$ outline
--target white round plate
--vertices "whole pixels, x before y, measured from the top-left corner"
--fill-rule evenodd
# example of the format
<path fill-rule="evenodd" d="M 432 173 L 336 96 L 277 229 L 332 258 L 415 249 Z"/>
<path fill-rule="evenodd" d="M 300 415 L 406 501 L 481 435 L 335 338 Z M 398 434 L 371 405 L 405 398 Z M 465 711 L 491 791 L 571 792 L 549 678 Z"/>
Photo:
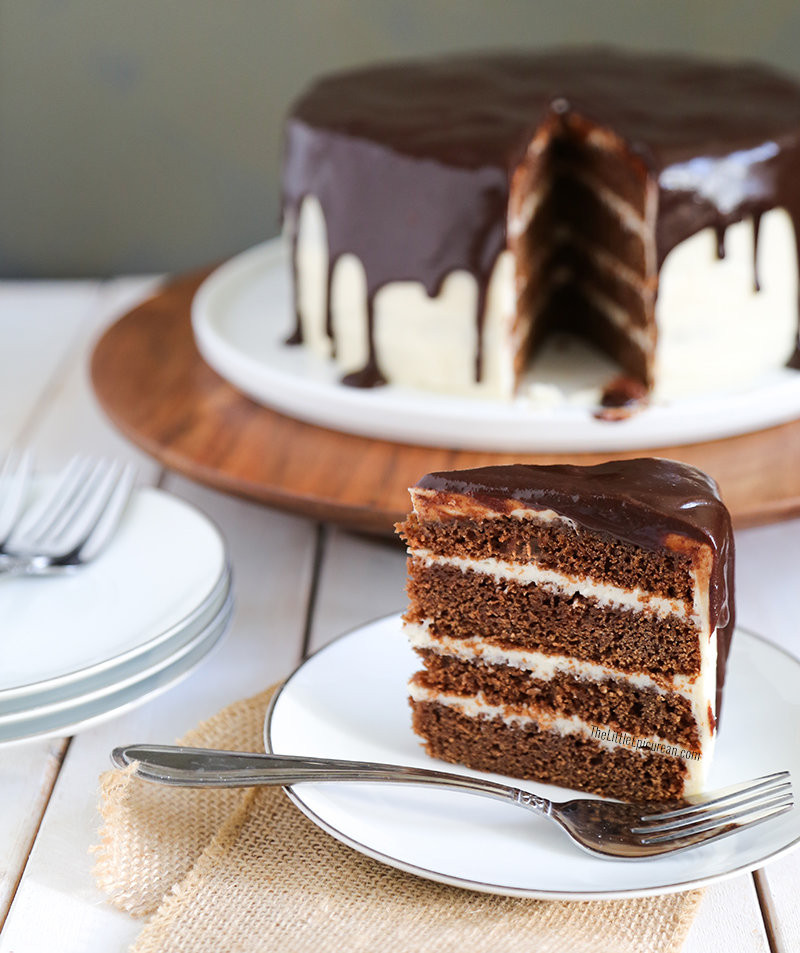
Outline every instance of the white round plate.
<path fill-rule="evenodd" d="M 110 681 L 78 683 L 69 694 L 41 695 L 14 710 L 9 711 L 4 705 L 0 713 L 0 741 L 4 734 L 14 733 L 15 726 L 39 718 L 53 716 L 57 717 L 70 709 L 95 703 L 100 707 L 108 697 L 133 686 L 154 678 L 166 669 L 176 665 L 188 656 L 192 655 L 202 645 L 208 643 L 211 635 L 227 622 L 233 610 L 233 596 L 229 589 L 223 603 L 206 623 L 172 651 L 170 655 L 142 664 L 130 665 L 115 672 L 115 677 Z"/>
<path fill-rule="evenodd" d="M 277 239 L 255 247 L 229 260 L 207 278 L 192 300 L 192 324 L 198 349 L 208 364 L 228 382 L 258 402 L 293 417 L 324 427 L 369 437 L 430 446 L 503 452 L 614 452 L 677 445 L 727 437 L 776 425 L 800 417 L 800 374 L 781 367 L 736 390 L 706 393 L 649 407 L 623 421 L 604 421 L 594 418 L 591 408 L 567 403 L 542 407 L 523 397 L 509 403 L 460 398 L 390 386 L 364 390 L 341 385 L 335 363 L 317 358 L 304 348 L 283 344 L 293 326 L 288 259 L 284 241 Z M 581 392 L 597 383 L 597 360 L 557 367 L 558 380 L 568 391 Z"/>
<path fill-rule="evenodd" d="M 232 582 L 230 570 L 226 569 L 210 596 L 186 618 L 146 644 L 144 650 L 136 648 L 96 666 L 19 690 L 13 690 L 0 699 L 0 722 L 25 718 L 35 709 L 72 705 L 76 700 L 104 694 L 176 660 L 193 646 L 216 620 L 232 597 Z"/>
<path fill-rule="evenodd" d="M 7 712 L 86 692 L 171 657 L 217 615 L 227 595 L 229 573 L 225 543 L 216 525 L 192 506 L 155 488 L 137 488 L 111 542 L 94 562 L 67 576 L 3 578 L 0 587 L 0 618 L 4 619 L 0 671 L 0 712 Z"/>
<path fill-rule="evenodd" d="M 340 841 L 384 863 L 440 882 L 493 893 L 549 899 L 610 899 L 680 891 L 721 880 L 758 866 L 800 844 L 800 807 L 750 830 L 674 856 L 635 862 L 610 861 L 583 853 L 555 824 L 512 805 L 450 791 L 375 784 L 304 784 L 286 789 L 292 799 L 309 818 Z M 365 625 L 331 643 L 300 666 L 277 693 L 265 724 L 265 748 L 274 753 L 377 761 L 418 766 L 441 766 L 427 757 L 411 728 L 406 681 L 420 664 L 402 632 L 399 615 Z M 800 748 L 797 744 L 797 699 L 800 694 L 800 663 L 774 646 L 741 629 L 733 637 L 720 733 L 709 785 L 711 789 L 780 770 L 790 770 L 796 784 L 800 778 Z M 484 774 L 561 801 L 585 794 Z M 479 776 L 463 767 L 447 765 L 445 769 Z"/>
<path fill-rule="evenodd" d="M 123 678 L 104 689 L 60 703 L 31 708 L 23 718 L 0 719 L 0 744 L 7 745 L 24 742 L 37 738 L 70 735 L 100 723 L 138 706 L 162 693 L 190 674 L 218 644 L 230 625 L 233 609 L 233 600 L 230 594 L 221 609 L 207 627 L 183 646 L 174 656 L 128 678 Z"/>

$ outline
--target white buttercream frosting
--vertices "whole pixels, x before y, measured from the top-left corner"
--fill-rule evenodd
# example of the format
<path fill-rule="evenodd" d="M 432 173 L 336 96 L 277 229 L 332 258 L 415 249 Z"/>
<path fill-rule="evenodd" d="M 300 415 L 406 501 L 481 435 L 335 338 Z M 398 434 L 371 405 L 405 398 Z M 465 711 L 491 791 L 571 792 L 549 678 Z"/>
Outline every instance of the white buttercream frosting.
<path fill-rule="evenodd" d="M 514 393 L 512 328 L 515 320 L 516 298 L 513 256 L 507 250 L 497 258 L 488 286 L 483 328 L 481 381 L 476 381 L 478 284 L 467 271 L 454 271 L 446 277 L 437 296 L 431 298 L 420 281 L 394 281 L 380 288 L 374 298 L 375 339 L 381 370 L 388 381 L 409 387 L 459 395 L 509 400 Z M 297 249 L 298 301 L 305 344 L 323 358 L 331 355 L 331 344 L 327 334 L 325 292 L 328 261 L 325 220 L 319 201 L 313 196 L 304 198 L 299 215 Z M 353 254 L 343 254 L 334 266 L 331 282 L 331 305 L 337 362 L 343 374 L 358 370 L 367 362 L 367 283 L 363 265 Z"/>
<path fill-rule="evenodd" d="M 757 247 L 760 290 L 755 290 L 753 223 L 749 219 L 729 226 L 724 233 L 725 258 L 717 259 L 717 235 L 711 227 L 692 236 L 669 252 L 660 270 L 656 314 L 659 335 L 656 356 L 656 398 L 669 400 L 715 389 L 736 388 L 785 364 L 794 351 L 798 317 L 797 256 L 793 223 L 784 209 L 774 209 L 761 216 Z"/>
<path fill-rule="evenodd" d="M 434 651 L 438 654 L 456 657 L 467 662 L 482 662 L 488 665 L 507 666 L 525 671 L 538 680 L 549 680 L 562 673 L 596 682 L 612 679 L 621 681 L 634 688 L 656 691 L 662 694 L 675 693 L 691 701 L 696 695 L 696 679 L 683 675 L 654 677 L 645 673 L 629 673 L 607 665 L 557 654 L 548 654 L 534 650 L 492 644 L 481 638 L 461 639 L 433 633 L 433 620 L 425 620 L 420 623 L 404 622 L 403 629 L 414 649 Z"/>

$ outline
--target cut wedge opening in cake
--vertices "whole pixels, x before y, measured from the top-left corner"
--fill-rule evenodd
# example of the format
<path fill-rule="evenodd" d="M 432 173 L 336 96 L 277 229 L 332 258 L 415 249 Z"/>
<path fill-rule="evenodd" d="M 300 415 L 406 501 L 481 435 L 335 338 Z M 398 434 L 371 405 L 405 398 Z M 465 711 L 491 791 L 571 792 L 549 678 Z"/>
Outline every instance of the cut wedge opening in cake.
<path fill-rule="evenodd" d="M 508 466 L 427 475 L 411 491 L 413 510 L 398 530 L 408 543 L 408 605 L 403 628 L 423 665 L 409 685 L 414 727 L 433 757 L 486 770 L 625 799 L 671 799 L 702 790 L 709 771 L 718 725 L 725 669 L 733 623 L 733 543 L 729 517 L 713 481 L 695 469 L 672 461 L 646 459 L 591 466 Z"/>
<path fill-rule="evenodd" d="M 520 344 L 516 359 L 516 373 L 521 376 L 547 337 L 553 333 L 570 334 L 587 341 L 611 358 L 631 380 L 625 392 L 642 396 L 653 386 L 655 349 L 654 310 L 657 275 L 654 225 L 657 191 L 644 166 L 611 131 L 595 126 L 578 115 L 567 113 L 567 104 L 556 102 L 550 119 L 541 126 L 512 178 L 509 203 L 508 244 L 515 257 L 517 297 L 517 336 Z"/>

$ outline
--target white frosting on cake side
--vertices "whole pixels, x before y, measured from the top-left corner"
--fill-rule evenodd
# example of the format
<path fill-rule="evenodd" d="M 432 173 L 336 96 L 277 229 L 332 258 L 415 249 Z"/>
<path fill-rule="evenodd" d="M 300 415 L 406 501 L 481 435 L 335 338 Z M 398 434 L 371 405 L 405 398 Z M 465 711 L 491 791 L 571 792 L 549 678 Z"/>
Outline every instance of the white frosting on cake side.
<path fill-rule="evenodd" d="M 512 332 L 515 312 L 514 265 L 510 252 L 503 252 L 497 260 L 488 287 L 484 325 L 481 380 L 476 382 L 477 323 L 476 316 L 478 285 L 472 274 L 459 270 L 447 276 L 437 297 L 430 297 L 421 282 L 399 281 L 384 285 L 375 295 L 375 341 L 381 371 L 390 382 L 404 386 L 466 396 L 510 400 L 514 391 Z M 328 260 L 324 215 L 317 199 L 309 195 L 301 205 L 297 244 L 298 299 L 305 344 L 322 358 L 331 356 L 331 344 L 326 331 L 325 282 Z M 361 262 L 352 254 L 344 254 L 335 265 L 331 281 L 331 306 L 336 349 L 336 360 L 343 374 L 359 370 L 367 361 L 367 309 L 366 276 Z"/>
<path fill-rule="evenodd" d="M 669 400 L 742 385 L 784 365 L 793 351 L 797 324 L 797 266 L 793 226 L 785 210 L 774 209 L 762 215 L 757 246 L 760 290 L 754 291 L 753 223 L 746 221 L 730 225 L 725 234 L 725 258 L 717 260 L 715 231 L 709 227 L 684 241 L 669 253 L 660 271 L 656 312 L 658 331 L 655 398 Z M 375 338 L 380 368 L 389 381 L 404 386 L 463 396 L 510 400 L 514 395 L 514 355 L 521 335 L 515 332 L 515 268 L 509 251 L 500 254 L 489 282 L 484 328 L 482 379 L 475 381 L 477 282 L 468 272 L 453 272 L 445 278 L 439 295 L 430 298 L 421 282 L 399 281 L 386 284 L 375 295 Z M 298 302 L 305 344 L 324 359 L 331 356 L 331 344 L 325 329 L 328 255 L 324 216 L 317 198 L 308 195 L 301 205 L 297 244 Z M 360 369 L 367 360 L 366 279 L 360 260 L 347 253 L 335 265 L 331 281 L 333 326 L 336 340 L 336 360 L 343 374 Z M 603 300 L 598 302 L 618 326 L 626 326 L 624 311 Z M 621 263 L 611 262 L 617 272 Z"/>
<path fill-rule="evenodd" d="M 680 244 L 667 255 L 660 272 L 656 312 L 658 330 L 655 399 L 671 399 L 716 389 L 735 387 L 784 365 L 793 354 L 798 320 L 797 255 L 793 224 L 784 209 L 774 209 L 761 216 L 757 243 L 759 290 L 755 290 L 753 223 L 749 219 L 729 226 L 724 235 L 725 258 L 717 259 L 717 237 L 713 228 L 704 229 Z"/>
<path fill-rule="evenodd" d="M 326 302 L 328 255 L 327 233 L 324 215 L 319 200 L 309 195 L 301 204 L 298 221 L 296 225 L 297 232 L 296 269 L 297 280 L 295 289 L 297 309 L 300 315 L 304 345 L 322 358 L 329 358 L 332 353 L 332 343 L 326 332 Z"/>
<path fill-rule="evenodd" d="M 693 700 L 696 694 L 695 680 L 683 675 L 653 677 L 646 673 L 628 673 L 614 667 L 558 654 L 547 654 L 539 651 L 492 644 L 480 638 L 460 639 L 432 633 L 433 621 L 428 619 L 418 623 L 403 622 L 403 628 L 411 646 L 416 649 L 433 651 L 438 654 L 452 656 L 468 662 L 481 662 L 489 665 L 508 666 L 525 671 L 535 680 L 549 680 L 562 673 L 578 678 L 599 682 L 611 679 L 623 682 L 633 688 L 655 691 L 661 694 L 676 693 L 688 700 Z"/>

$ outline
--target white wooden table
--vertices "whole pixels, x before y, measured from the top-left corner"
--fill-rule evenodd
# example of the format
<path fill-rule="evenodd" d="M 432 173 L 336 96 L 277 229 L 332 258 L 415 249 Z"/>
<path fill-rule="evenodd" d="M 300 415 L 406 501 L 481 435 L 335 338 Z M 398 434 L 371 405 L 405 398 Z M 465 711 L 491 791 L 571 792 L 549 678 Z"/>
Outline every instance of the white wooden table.
<path fill-rule="evenodd" d="M 92 881 L 89 848 L 97 838 L 97 781 L 115 744 L 133 741 L 169 742 L 231 701 L 255 693 L 289 673 L 305 655 L 347 629 L 404 606 L 404 553 L 389 543 L 367 539 L 216 493 L 166 472 L 120 437 L 106 421 L 90 390 L 87 367 L 93 343 L 106 326 L 155 286 L 155 279 L 124 278 L 107 281 L 0 283 L 0 451 L 11 445 L 34 447 L 40 468 L 59 467 L 78 449 L 136 460 L 143 479 L 191 501 L 217 521 L 227 538 L 234 567 L 237 605 L 233 625 L 222 647 L 187 679 L 151 702 L 72 737 L 0 748 L 0 953 L 52 953 L 56 951 L 122 952 L 135 939 L 141 924 L 110 908 Z M 756 871 L 708 888 L 685 947 L 686 953 L 800 952 L 800 851 Z M 740 622 L 799 655 L 797 567 L 800 563 L 800 520 L 741 532 L 737 538 L 737 593 Z"/>

